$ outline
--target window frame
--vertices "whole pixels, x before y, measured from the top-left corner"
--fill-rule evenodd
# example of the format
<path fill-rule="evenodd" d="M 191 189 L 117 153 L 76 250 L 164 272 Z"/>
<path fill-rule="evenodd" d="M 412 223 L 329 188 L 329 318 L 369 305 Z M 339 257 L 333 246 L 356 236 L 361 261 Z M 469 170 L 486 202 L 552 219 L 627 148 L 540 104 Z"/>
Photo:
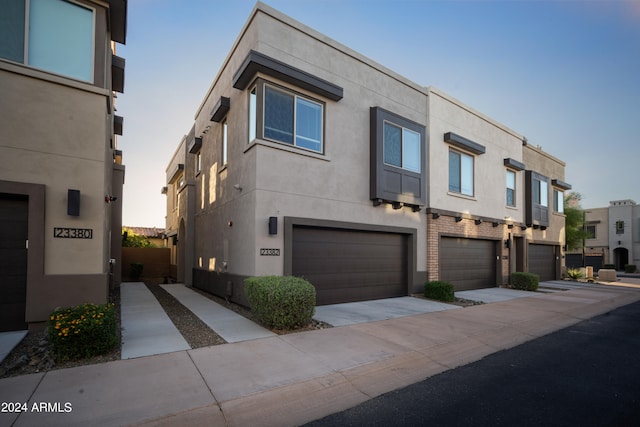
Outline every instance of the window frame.
<path fill-rule="evenodd" d="M 8 61 L 19 64 L 34 69 L 83 82 L 93 84 L 96 78 L 96 65 L 95 63 L 97 51 L 96 40 L 97 10 L 94 6 L 73 0 L 56 0 L 85 10 L 91 13 L 90 24 L 90 41 L 89 45 L 90 49 L 89 67 L 86 78 L 80 74 L 69 73 L 59 67 L 54 67 L 39 65 L 34 65 L 35 61 L 30 59 L 31 50 L 35 48 L 31 45 L 33 37 L 31 28 L 32 2 L 34 0 L 24 0 L 24 21 L 21 26 L 22 28 L 22 60 L 1 56 L 0 60 Z M 56 50 L 57 55 L 61 50 Z"/>
<path fill-rule="evenodd" d="M 414 130 L 387 119 L 383 120 L 383 163 L 388 166 L 395 167 L 418 174 L 421 173 L 422 164 L 421 160 L 422 152 L 422 135 Z M 387 145 L 387 141 L 384 130 L 387 125 L 400 129 L 400 135 L 401 139 L 400 144 L 400 165 L 390 163 L 386 161 Z M 418 170 L 408 167 L 407 167 L 405 155 L 407 151 L 405 142 L 405 132 L 409 132 L 416 135 L 418 138 Z"/>
<path fill-rule="evenodd" d="M 449 148 L 448 165 L 449 169 L 448 174 L 448 192 L 452 194 L 464 196 L 469 197 L 475 197 L 475 156 L 453 148 Z M 463 157 L 471 160 L 471 192 L 470 194 L 463 192 Z M 452 189 L 451 176 L 451 154 L 457 155 L 459 160 L 458 162 L 459 170 L 458 178 L 459 180 L 459 191 Z"/>
<path fill-rule="evenodd" d="M 517 172 L 511 169 L 506 169 L 505 176 L 506 195 L 505 193 L 506 198 L 505 202 L 507 207 L 517 207 Z M 510 188 L 508 178 L 509 173 L 513 175 L 513 188 Z M 513 191 L 512 192 L 512 198 L 513 202 L 511 205 L 509 202 L 509 190 Z"/>
<path fill-rule="evenodd" d="M 617 235 L 624 234 L 625 230 L 625 228 L 624 221 L 620 220 L 619 220 L 615 222 L 616 232 Z"/>
<path fill-rule="evenodd" d="M 316 154 L 321 155 L 325 155 L 325 134 L 326 112 L 326 103 L 320 100 L 292 89 L 261 78 L 259 78 L 250 86 L 249 95 L 249 118 L 248 143 L 251 144 L 254 140 L 258 139 L 275 143 Z M 292 143 L 265 136 L 265 117 L 267 97 L 266 94 L 267 90 L 272 90 L 288 96 L 292 97 L 293 116 L 292 123 Z M 321 122 L 319 127 L 320 137 L 320 149 L 316 150 L 299 144 L 298 139 L 303 137 L 298 134 L 298 100 L 318 106 L 320 109 L 320 118 Z"/>
<path fill-rule="evenodd" d="M 221 166 L 224 167 L 228 164 L 228 121 L 226 117 L 221 122 Z"/>
<path fill-rule="evenodd" d="M 564 191 L 554 188 L 553 191 L 553 209 L 554 213 L 560 214 L 564 214 Z"/>
<path fill-rule="evenodd" d="M 596 239 L 597 237 L 597 227 L 595 224 L 591 225 L 587 224 L 586 226 L 585 224 L 586 238 L 587 240 L 592 239 Z M 593 232 L 590 231 L 593 230 Z"/>

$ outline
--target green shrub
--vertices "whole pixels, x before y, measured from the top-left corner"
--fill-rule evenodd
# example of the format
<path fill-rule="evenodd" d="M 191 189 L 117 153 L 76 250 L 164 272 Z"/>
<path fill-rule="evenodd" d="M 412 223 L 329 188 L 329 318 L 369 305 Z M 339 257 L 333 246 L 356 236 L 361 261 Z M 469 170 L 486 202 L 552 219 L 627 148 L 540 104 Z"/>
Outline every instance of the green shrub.
<path fill-rule="evenodd" d="M 292 329 L 299 326 L 304 326 L 310 323 L 315 312 L 316 292 L 312 284 L 301 278 L 289 276 L 262 276 L 245 279 L 244 291 L 252 310 L 256 315 L 261 323 L 267 327 L 281 329 Z"/>
<path fill-rule="evenodd" d="M 441 301 L 447 302 L 451 302 L 455 300 L 454 288 L 450 283 L 442 281 L 432 281 L 426 283 L 424 287 L 424 294 L 425 298 Z"/>
<path fill-rule="evenodd" d="M 519 290 L 532 291 L 537 291 L 539 284 L 539 276 L 536 274 L 524 272 L 513 272 L 511 275 L 511 283 L 514 288 Z"/>
<path fill-rule="evenodd" d="M 584 278 L 584 274 L 582 270 L 580 269 L 576 269 L 570 268 L 568 269 L 567 270 L 567 275 L 570 279 L 574 280 L 578 280 Z"/>
<path fill-rule="evenodd" d="M 635 264 L 626 264 L 625 267 L 625 272 L 628 273 L 635 273 L 637 268 Z"/>
<path fill-rule="evenodd" d="M 111 304 L 96 305 L 92 304 L 84 304 L 68 308 L 55 310 L 51 315 L 48 327 L 48 335 L 57 359 L 66 360 L 91 357 L 109 352 L 118 344 L 117 327 L 115 315 L 115 306 Z"/>
<path fill-rule="evenodd" d="M 144 265 L 141 263 L 137 262 L 131 264 L 130 274 L 130 278 L 133 280 L 137 280 L 141 277 Z"/>

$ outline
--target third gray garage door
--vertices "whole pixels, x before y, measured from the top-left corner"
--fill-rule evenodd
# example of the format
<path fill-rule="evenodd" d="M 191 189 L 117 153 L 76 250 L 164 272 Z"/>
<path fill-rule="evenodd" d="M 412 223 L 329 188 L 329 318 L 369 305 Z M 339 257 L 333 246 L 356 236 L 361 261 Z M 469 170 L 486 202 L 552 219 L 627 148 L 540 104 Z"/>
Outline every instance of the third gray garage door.
<path fill-rule="evenodd" d="M 292 275 L 306 278 L 316 287 L 317 305 L 369 300 L 408 295 L 407 274 L 407 236 L 402 234 L 301 226 L 294 226 L 292 244 Z"/>
<path fill-rule="evenodd" d="M 495 241 L 486 240 L 448 237 L 441 237 L 439 251 L 440 273 L 440 280 L 451 283 L 456 291 L 486 288 L 496 286 L 496 268 Z"/>

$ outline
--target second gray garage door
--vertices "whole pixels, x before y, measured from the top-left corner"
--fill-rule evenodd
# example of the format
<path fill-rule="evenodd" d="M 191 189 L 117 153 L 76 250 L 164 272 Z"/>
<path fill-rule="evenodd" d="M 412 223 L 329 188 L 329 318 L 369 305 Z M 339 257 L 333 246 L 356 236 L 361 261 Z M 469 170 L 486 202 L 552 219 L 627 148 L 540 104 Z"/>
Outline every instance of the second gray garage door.
<path fill-rule="evenodd" d="M 488 240 L 446 237 L 441 237 L 439 250 L 440 280 L 451 283 L 456 291 L 486 288 L 496 286 L 496 242 Z"/>
<path fill-rule="evenodd" d="M 533 244 L 528 245 L 528 268 L 529 272 L 539 275 L 540 281 L 556 280 L 556 265 L 555 246 L 551 245 Z"/>
<path fill-rule="evenodd" d="M 292 275 L 303 277 L 315 286 L 317 305 L 321 305 L 404 296 L 408 294 L 407 269 L 407 236 L 402 234 L 301 226 L 294 226 L 292 242 Z"/>

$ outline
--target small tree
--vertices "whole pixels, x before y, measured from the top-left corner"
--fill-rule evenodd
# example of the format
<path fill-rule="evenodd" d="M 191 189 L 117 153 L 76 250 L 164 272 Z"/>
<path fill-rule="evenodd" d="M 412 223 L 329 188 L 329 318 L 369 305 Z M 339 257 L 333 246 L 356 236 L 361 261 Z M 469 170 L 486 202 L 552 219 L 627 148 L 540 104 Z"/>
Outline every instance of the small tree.
<path fill-rule="evenodd" d="M 141 248 L 152 247 L 156 247 L 149 240 L 146 236 L 138 234 L 134 232 L 129 228 L 123 227 L 122 230 L 122 247 L 136 247 Z"/>
<path fill-rule="evenodd" d="M 569 250 L 575 250 L 583 247 L 583 242 L 588 236 L 584 222 L 584 212 L 580 205 L 582 195 L 577 192 L 569 192 L 564 199 L 565 227 L 565 238 L 566 244 Z"/>

